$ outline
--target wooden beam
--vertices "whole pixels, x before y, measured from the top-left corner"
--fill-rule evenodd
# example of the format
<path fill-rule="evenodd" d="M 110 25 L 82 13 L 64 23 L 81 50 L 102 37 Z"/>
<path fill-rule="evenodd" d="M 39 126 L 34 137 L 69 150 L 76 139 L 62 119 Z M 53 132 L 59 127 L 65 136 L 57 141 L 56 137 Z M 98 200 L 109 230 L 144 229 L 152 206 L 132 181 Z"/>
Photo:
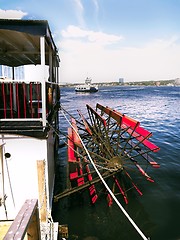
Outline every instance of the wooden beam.
<path fill-rule="evenodd" d="M 54 202 L 56 202 L 60 199 L 68 196 L 72 194 L 81 190 L 87 189 L 86 188 L 91 186 L 96 183 L 100 182 L 102 180 L 98 177 L 94 178 L 93 180 L 85 182 L 83 185 L 77 186 L 70 189 L 67 189 L 61 193 L 56 195 L 55 197 L 54 195 Z M 109 177 L 114 175 L 116 173 L 122 171 L 121 169 L 114 172 L 115 171 L 111 172 L 108 171 L 106 172 L 102 175 L 104 179 L 109 178 Z"/>
<path fill-rule="evenodd" d="M 33 239 L 41 240 L 40 229 L 39 215 L 38 206 L 38 200 L 36 199 L 28 199 L 30 200 L 26 200 L 24 204 L 13 222 L 8 231 L 3 239 L 4 240 L 14 239 L 15 240 L 23 240 L 26 235 L 28 240 Z"/>
<path fill-rule="evenodd" d="M 37 168 L 38 178 L 38 182 L 39 198 L 40 218 L 42 222 L 46 222 L 47 220 L 47 197 L 45 181 L 45 161 L 43 160 L 37 160 Z"/>

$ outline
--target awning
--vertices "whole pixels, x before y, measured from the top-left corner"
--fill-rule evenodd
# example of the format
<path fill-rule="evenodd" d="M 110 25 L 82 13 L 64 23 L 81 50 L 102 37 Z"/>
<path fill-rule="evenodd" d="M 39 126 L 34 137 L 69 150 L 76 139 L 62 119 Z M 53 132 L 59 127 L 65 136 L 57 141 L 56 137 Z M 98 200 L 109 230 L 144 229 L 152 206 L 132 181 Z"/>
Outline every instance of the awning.
<path fill-rule="evenodd" d="M 46 52 L 45 63 L 49 66 L 49 49 L 53 50 L 53 57 L 55 57 L 55 60 L 58 64 L 59 58 L 57 53 L 57 49 L 53 40 L 47 20 L 20 20 L 0 19 L 0 65 L 5 65 L 14 67 L 22 65 L 32 64 L 36 65 L 41 63 L 40 54 L 40 37 L 43 36 L 45 37 L 45 46 Z"/>

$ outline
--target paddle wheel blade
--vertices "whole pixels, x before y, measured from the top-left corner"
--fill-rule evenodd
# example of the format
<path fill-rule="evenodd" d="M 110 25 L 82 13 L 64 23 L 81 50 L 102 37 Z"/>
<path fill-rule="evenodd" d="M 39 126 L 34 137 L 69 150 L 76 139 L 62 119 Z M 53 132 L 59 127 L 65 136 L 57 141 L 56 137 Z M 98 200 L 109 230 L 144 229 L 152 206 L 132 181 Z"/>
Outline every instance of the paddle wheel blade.
<path fill-rule="evenodd" d="M 71 126 L 68 130 L 68 153 L 69 177 L 71 188 L 67 191 L 69 193 L 83 190 L 87 188 L 89 192 L 91 203 L 95 203 L 99 197 L 100 191 L 98 185 L 101 181 L 97 173 L 94 169 L 91 160 L 94 163 L 101 175 L 108 183 L 115 195 L 121 195 L 124 200 L 125 204 L 128 204 L 128 199 L 127 192 L 131 189 L 135 189 L 138 194 L 142 197 L 142 192 L 134 181 L 135 176 L 140 173 L 145 179 L 151 182 L 155 182 L 148 173 L 148 166 L 159 169 L 160 165 L 152 159 L 151 154 L 160 150 L 158 146 L 151 142 L 152 132 L 140 126 L 140 122 L 135 120 L 124 114 L 107 106 L 106 107 L 98 103 L 95 109 L 88 105 L 86 105 L 88 115 L 85 117 L 78 109 L 80 120 L 71 119 Z M 106 191 L 108 206 L 111 206 L 113 201 L 111 195 Z M 133 179 L 130 174 L 131 170 L 133 174 Z"/>
<path fill-rule="evenodd" d="M 98 197 L 96 193 L 96 189 L 94 184 L 91 184 L 91 183 L 93 179 L 86 157 L 82 156 L 81 153 L 82 146 L 80 138 L 78 133 L 78 129 L 76 123 L 76 121 L 73 117 L 71 120 L 72 128 L 68 128 L 68 150 L 69 176 L 72 188 L 75 187 L 79 187 L 81 186 L 80 190 L 84 189 L 82 187 L 83 184 L 85 186 L 85 181 L 88 181 L 90 186 L 89 187 L 89 194 L 91 199 L 91 203 L 93 204 L 97 201 Z"/>
<path fill-rule="evenodd" d="M 128 201 L 127 196 L 123 188 L 120 184 L 118 180 L 114 175 L 113 177 L 115 182 L 119 190 L 123 197 L 126 204 L 128 204 Z"/>

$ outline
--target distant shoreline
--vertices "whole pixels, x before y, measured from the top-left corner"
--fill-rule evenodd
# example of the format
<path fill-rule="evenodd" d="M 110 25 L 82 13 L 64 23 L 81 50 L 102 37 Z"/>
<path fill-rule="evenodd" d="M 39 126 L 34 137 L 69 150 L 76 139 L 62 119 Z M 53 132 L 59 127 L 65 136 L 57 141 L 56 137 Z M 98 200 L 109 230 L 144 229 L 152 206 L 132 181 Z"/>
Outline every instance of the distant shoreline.
<path fill-rule="evenodd" d="M 139 87 L 144 86 L 176 86 L 176 80 L 172 79 L 174 80 L 168 80 L 152 81 L 147 81 L 131 82 L 125 82 L 124 84 L 120 84 L 117 82 L 100 83 L 95 83 L 91 85 L 98 85 L 99 87 L 102 86 L 127 86 L 125 87 L 130 86 L 141 86 Z M 61 88 L 62 87 L 76 87 L 76 86 L 84 83 L 68 83 L 64 84 L 59 84 Z"/>

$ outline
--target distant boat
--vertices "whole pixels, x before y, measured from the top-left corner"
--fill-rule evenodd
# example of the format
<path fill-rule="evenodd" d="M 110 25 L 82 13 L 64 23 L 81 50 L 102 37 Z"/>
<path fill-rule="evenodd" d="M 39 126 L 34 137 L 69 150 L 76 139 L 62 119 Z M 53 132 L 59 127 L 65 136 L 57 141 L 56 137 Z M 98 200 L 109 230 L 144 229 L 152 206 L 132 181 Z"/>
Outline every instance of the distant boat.
<path fill-rule="evenodd" d="M 93 92 L 97 92 L 98 90 L 98 85 L 92 85 L 91 83 L 92 79 L 87 77 L 85 81 L 85 84 L 77 85 L 79 86 L 75 87 L 75 91 L 78 92 L 83 92 L 87 93 L 85 92 L 91 92 L 89 93 Z"/>

